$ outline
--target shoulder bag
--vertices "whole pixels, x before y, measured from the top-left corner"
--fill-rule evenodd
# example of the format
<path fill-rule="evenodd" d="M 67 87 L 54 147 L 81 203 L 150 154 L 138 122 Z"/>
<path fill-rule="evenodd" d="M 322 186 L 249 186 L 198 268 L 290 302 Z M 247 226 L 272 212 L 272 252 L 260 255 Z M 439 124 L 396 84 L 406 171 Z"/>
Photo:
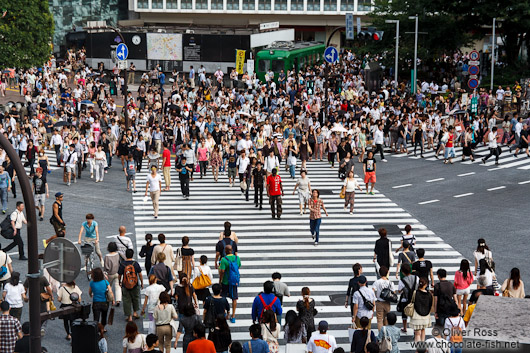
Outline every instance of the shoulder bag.
<path fill-rule="evenodd" d="M 383 327 L 383 335 L 382 339 L 379 343 L 379 346 L 380 352 L 385 353 L 392 351 L 393 347 L 392 342 L 392 340 L 390 336 L 388 336 L 387 329 L 387 327 Z"/>
<path fill-rule="evenodd" d="M 394 265 L 395 261 L 392 249 L 392 244 L 390 240 L 388 240 L 389 244 L 389 264 L 391 268 Z"/>
<path fill-rule="evenodd" d="M 176 256 L 174 266 L 174 270 L 181 272 L 183 268 L 182 253 L 182 249 L 180 248 L 178 248 L 176 252 Z"/>
<path fill-rule="evenodd" d="M 194 289 L 198 290 L 203 289 L 208 287 L 212 284 L 211 279 L 207 275 L 203 273 L 199 266 L 198 269 L 200 273 L 200 276 L 199 276 L 194 280 L 192 284 L 194 288 Z"/>
<path fill-rule="evenodd" d="M 507 283 L 506 287 L 502 292 L 502 296 L 505 297 L 511 297 L 511 295 L 508 288 L 509 288 L 510 283 L 511 279 L 509 279 Z"/>
<path fill-rule="evenodd" d="M 403 313 L 407 316 L 412 317 L 414 314 L 414 303 L 415 301 L 416 289 L 413 294 L 411 302 L 405 307 Z"/>

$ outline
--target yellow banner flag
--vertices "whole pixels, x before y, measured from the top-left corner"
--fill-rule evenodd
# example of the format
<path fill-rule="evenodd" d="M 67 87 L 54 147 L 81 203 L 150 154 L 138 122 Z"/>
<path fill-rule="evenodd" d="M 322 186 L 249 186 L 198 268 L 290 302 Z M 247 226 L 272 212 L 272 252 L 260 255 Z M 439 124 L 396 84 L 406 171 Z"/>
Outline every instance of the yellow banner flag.
<path fill-rule="evenodd" d="M 244 50 L 236 50 L 236 70 L 238 74 L 244 74 L 244 69 L 245 55 L 246 51 Z"/>

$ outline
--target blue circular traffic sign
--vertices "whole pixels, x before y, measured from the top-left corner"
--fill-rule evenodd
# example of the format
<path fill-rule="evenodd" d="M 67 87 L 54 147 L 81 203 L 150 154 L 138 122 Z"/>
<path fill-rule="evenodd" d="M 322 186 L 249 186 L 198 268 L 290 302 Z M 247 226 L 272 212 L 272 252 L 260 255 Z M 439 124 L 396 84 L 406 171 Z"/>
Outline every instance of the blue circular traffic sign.
<path fill-rule="evenodd" d="M 478 80 L 473 78 L 473 79 L 468 80 L 468 84 L 469 88 L 473 89 L 477 88 L 479 84 Z"/>
<path fill-rule="evenodd" d="M 474 61 L 478 61 L 480 57 L 480 55 L 478 51 L 474 50 L 470 52 L 469 56 L 470 60 Z"/>
<path fill-rule="evenodd" d="M 334 47 L 330 46 L 325 49 L 324 56 L 325 61 L 329 63 L 333 63 L 337 62 L 339 58 L 339 54 L 337 49 Z"/>
<path fill-rule="evenodd" d="M 475 65 L 471 66 L 470 65 L 468 71 L 470 75 L 478 75 L 479 71 L 479 67 Z"/>
<path fill-rule="evenodd" d="M 120 43 L 117 47 L 116 51 L 116 55 L 118 59 L 118 60 L 122 61 L 127 59 L 128 55 L 128 48 L 124 43 Z"/>

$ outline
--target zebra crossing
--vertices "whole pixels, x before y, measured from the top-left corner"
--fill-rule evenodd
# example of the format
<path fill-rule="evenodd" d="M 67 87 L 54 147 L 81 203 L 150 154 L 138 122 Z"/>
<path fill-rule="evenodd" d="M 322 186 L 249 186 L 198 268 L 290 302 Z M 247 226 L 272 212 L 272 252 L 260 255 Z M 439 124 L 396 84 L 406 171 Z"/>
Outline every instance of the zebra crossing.
<path fill-rule="evenodd" d="M 48 157 L 49 165 L 49 170 L 52 171 L 57 170 L 62 168 L 58 167 L 57 168 L 56 157 L 55 153 L 53 150 L 45 149 L 44 151 L 46 156 Z M 28 166 L 24 166 L 25 172 L 29 175 L 31 169 L 29 165 Z M 36 168 L 39 166 L 37 158 L 34 163 L 34 168 Z M 27 162 L 27 158 L 26 160 L 25 156 L 23 162 Z"/>
<path fill-rule="evenodd" d="M 312 189 L 319 189 L 329 215 L 323 217 L 319 245 L 315 247 L 310 235 L 308 214 L 299 215 L 298 196 L 293 194 L 295 182 L 282 167 L 280 174 L 284 185 L 283 211 L 281 220 L 272 219 L 266 196 L 262 212 L 253 206 L 253 189 L 248 203 L 237 186 L 229 188 L 227 176 L 221 176 L 216 184 L 210 173 L 202 180 L 195 174 L 195 180 L 190 183 L 190 200 L 182 199 L 176 171 L 172 170 L 172 186 L 170 191 L 161 192 L 159 218 L 153 219 L 151 201 L 144 202 L 143 193 L 133 194 L 133 200 L 137 250 L 141 249 L 146 233 L 166 234 L 166 242 L 176 248 L 181 246 L 181 236 L 188 235 L 197 259 L 202 255 L 207 255 L 212 269 L 215 256 L 215 246 L 225 221 L 230 221 L 239 238 L 238 250 L 242 265 L 238 305 L 235 324 L 230 324 L 233 340 L 245 341 L 249 339 L 248 328 L 251 324 L 251 307 L 255 296 L 262 291 L 264 281 L 271 279 L 272 273 L 277 271 L 282 274 L 282 280 L 290 287 L 291 297 L 284 298 L 283 311 L 294 310 L 299 299 L 302 287 L 309 287 L 319 312 L 314 321 L 327 320 L 330 326 L 329 334 L 334 335 L 339 345 L 349 351 L 348 328 L 351 324 L 350 309 L 344 307 L 345 295 L 349 280 L 352 276 L 352 265 L 358 261 L 363 267 L 363 273 L 371 284 L 376 280 L 375 266 L 372 260 L 375 241 L 379 238 L 377 228 L 386 227 L 395 250 L 399 246 L 400 238 L 406 224 L 410 224 L 417 239 L 417 246 L 426 249 L 426 257 L 433 262 L 434 271 L 442 267 L 448 271 L 451 280 L 463 256 L 415 218 L 383 194 L 375 190 L 374 196 L 363 193 L 356 194 L 354 215 L 343 209 L 343 200 L 339 198 L 341 182 L 337 177 L 337 169 L 330 169 L 329 164 L 321 162 L 310 162 L 307 167 Z M 401 351 L 412 351 L 410 344 L 413 339 L 413 332 L 410 328 L 399 344 Z M 136 178 L 139 190 L 145 185 L 147 171 L 142 171 Z M 394 267 L 389 278 L 397 284 Z M 378 334 L 375 317 L 371 327 Z"/>
<path fill-rule="evenodd" d="M 463 154 L 463 147 L 455 147 L 455 157 L 452 162 L 458 163 L 457 162 L 465 165 L 476 164 L 484 167 L 488 167 L 488 170 L 493 170 L 513 168 L 524 170 L 530 170 L 530 159 L 526 156 L 525 151 L 520 151 L 518 157 L 514 157 L 515 147 L 512 147 L 511 153 L 507 147 L 502 147 L 502 152 L 499 158 L 499 165 L 495 165 L 495 156 L 490 157 L 485 163 L 482 163 L 481 159 L 489 154 L 489 146 L 481 146 L 474 149 L 475 162 L 471 162 L 467 157 L 465 161 L 461 161 Z M 438 155 L 439 159 L 435 157 L 435 150 L 430 150 L 423 153 L 423 158 L 419 154 L 417 155 L 404 153 L 400 154 L 392 154 L 392 157 L 397 158 L 401 158 L 406 157 L 411 159 L 424 159 L 427 161 L 432 161 L 443 160 L 444 152 L 442 149 Z M 413 146 L 408 146 L 409 151 L 413 151 Z"/>

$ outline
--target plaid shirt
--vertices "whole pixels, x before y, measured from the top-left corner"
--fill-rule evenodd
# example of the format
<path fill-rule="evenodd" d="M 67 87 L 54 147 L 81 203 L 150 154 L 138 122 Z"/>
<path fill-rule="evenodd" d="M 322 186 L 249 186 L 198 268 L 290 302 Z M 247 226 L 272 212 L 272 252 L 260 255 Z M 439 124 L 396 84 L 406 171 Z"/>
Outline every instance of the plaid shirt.
<path fill-rule="evenodd" d="M 323 201 L 320 199 L 314 200 L 312 197 L 309 201 L 310 219 L 313 220 L 321 218 L 321 208 L 323 205 Z"/>
<path fill-rule="evenodd" d="M 18 338 L 18 334 L 22 329 L 19 320 L 9 315 L 3 315 L 3 313 L 0 317 L 0 353 L 13 353 L 14 351 L 16 342 Z"/>

